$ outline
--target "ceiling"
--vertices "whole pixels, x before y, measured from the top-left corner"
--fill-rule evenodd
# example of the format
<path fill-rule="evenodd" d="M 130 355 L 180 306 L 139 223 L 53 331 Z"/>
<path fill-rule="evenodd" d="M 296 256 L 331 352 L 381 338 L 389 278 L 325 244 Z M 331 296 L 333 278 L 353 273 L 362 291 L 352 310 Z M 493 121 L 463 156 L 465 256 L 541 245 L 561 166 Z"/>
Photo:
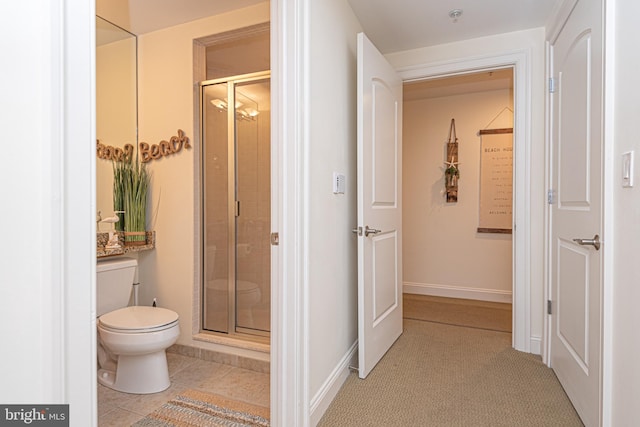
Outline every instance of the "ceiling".
<path fill-rule="evenodd" d="M 548 19 L 563 0 L 385 0 L 348 0 L 368 37 L 383 54 L 509 32 L 545 26 Z M 456 22 L 448 16 L 451 11 L 457 9 L 462 10 L 462 14 L 458 17 Z"/>
<path fill-rule="evenodd" d="M 139 35 L 199 19 L 247 7 L 264 2 L 266 0 L 96 0 L 96 14 L 133 33 Z"/>
<path fill-rule="evenodd" d="M 347 0 L 360 21 L 365 32 L 382 53 L 387 53 L 452 42 L 478 37 L 544 26 L 552 13 L 562 0 Z M 96 0 L 97 14 L 136 34 L 141 34 L 202 18 L 261 3 L 265 0 Z M 449 16 L 449 11 L 461 8 L 462 14 L 455 23 Z"/>
<path fill-rule="evenodd" d="M 435 45 L 544 26 L 563 0 L 347 0 L 360 22 L 366 34 L 382 53 L 388 53 Z M 96 11 L 98 15 L 136 34 L 143 34 L 198 19 L 262 3 L 266 0 L 96 0 Z M 504 72 L 480 73 L 449 79 L 434 79 L 416 84 L 405 85 L 404 96 L 406 100 L 434 97 L 459 93 L 512 87 L 513 79 L 510 69 Z M 455 20 L 448 15 L 456 8 L 463 11 Z M 229 75 L 238 73 L 229 71 Z"/>

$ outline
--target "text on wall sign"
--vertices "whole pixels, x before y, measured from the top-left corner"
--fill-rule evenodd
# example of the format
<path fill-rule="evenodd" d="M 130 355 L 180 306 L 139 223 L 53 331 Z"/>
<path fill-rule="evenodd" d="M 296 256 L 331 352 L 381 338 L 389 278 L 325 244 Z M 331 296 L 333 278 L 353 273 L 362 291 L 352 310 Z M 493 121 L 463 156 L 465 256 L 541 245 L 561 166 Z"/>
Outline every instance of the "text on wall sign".
<path fill-rule="evenodd" d="M 97 157 L 101 159 L 107 160 L 111 160 L 121 162 L 130 162 L 132 158 L 134 146 L 130 144 L 125 144 L 123 148 L 115 147 L 102 144 L 99 139 L 97 142 Z"/>
<path fill-rule="evenodd" d="M 169 141 L 162 140 L 160 143 L 150 145 L 144 142 L 139 142 L 139 148 L 140 160 L 144 163 L 180 152 L 183 148 L 190 149 L 191 145 L 189 139 L 180 128 L 177 130 L 177 136 L 172 136 Z"/>

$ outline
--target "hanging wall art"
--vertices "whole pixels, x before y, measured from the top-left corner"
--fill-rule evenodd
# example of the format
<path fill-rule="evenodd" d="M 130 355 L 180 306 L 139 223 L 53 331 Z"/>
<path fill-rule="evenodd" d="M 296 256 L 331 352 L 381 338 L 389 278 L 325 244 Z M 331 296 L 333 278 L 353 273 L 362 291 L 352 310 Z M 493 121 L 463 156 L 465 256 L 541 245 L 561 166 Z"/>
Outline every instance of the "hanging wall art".
<path fill-rule="evenodd" d="M 481 137 L 480 178 L 479 224 L 477 233 L 501 233 L 512 234 L 513 164 L 513 128 L 502 128 L 500 129 L 487 129 L 478 131 Z"/>
<path fill-rule="evenodd" d="M 458 155 L 458 139 L 456 135 L 455 123 L 455 119 L 452 118 L 450 126 L 446 152 L 445 169 L 445 195 L 447 203 L 455 203 L 458 199 L 458 182 L 460 178 Z"/>

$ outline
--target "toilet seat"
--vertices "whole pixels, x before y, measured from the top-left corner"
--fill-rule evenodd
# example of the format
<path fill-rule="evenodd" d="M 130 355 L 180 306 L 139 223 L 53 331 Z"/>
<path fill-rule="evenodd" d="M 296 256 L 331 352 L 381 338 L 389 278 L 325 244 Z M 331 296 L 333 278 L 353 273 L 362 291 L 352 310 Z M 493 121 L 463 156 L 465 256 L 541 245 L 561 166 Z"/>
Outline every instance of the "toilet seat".
<path fill-rule="evenodd" d="M 103 315 L 98 318 L 98 326 L 106 330 L 121 333 L 147 333 L 165 330 L 176 326 L 178 322 L 178 314 L 171 310 L 159 307 L 137 306 L 131 306 L 112 311 Z"/>
<path fill-rule="evenodd" d="M 241 294 L 254 292 L 259 289 L 258 285 L 256 283 L 244 281 L 243 280 L 240 280 L 236 281 L 236 293 Z"/>

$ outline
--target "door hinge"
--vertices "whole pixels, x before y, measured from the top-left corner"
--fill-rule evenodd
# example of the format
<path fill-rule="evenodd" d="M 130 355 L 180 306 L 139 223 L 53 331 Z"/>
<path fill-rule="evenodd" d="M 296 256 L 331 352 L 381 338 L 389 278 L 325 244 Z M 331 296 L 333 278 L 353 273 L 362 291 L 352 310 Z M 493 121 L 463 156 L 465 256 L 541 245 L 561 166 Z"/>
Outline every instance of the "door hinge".
<path fill-rule="evenodd" d="M 552 314 L 552 302 L 553 301 L 549 300 L 547 302 L 547 314 L 550 315 Z"/>
<path fill-rule="evenodd" d="M 272 246 L 278 246 L 279 244 L 279 233 L 277 232 L 272 232 L 270 235 L 270 242 Z"/>
<path fill-rule="evenodd" d="M 550 205 L 555 203 L 555 192 L 553 189 L 549 189 L 547 193 L 547 201 Z"/>
<path fill-rule="evenodd" d="M 548 79 L 548 85 L 549 93 L 555 93 L 556 91 L 556 79 L 552 77 Z"/>
<path fill-rule="evenodd" d="M 240 201 L 235 201 L 235 216 L 238 217 L 240 216 Z"/>

